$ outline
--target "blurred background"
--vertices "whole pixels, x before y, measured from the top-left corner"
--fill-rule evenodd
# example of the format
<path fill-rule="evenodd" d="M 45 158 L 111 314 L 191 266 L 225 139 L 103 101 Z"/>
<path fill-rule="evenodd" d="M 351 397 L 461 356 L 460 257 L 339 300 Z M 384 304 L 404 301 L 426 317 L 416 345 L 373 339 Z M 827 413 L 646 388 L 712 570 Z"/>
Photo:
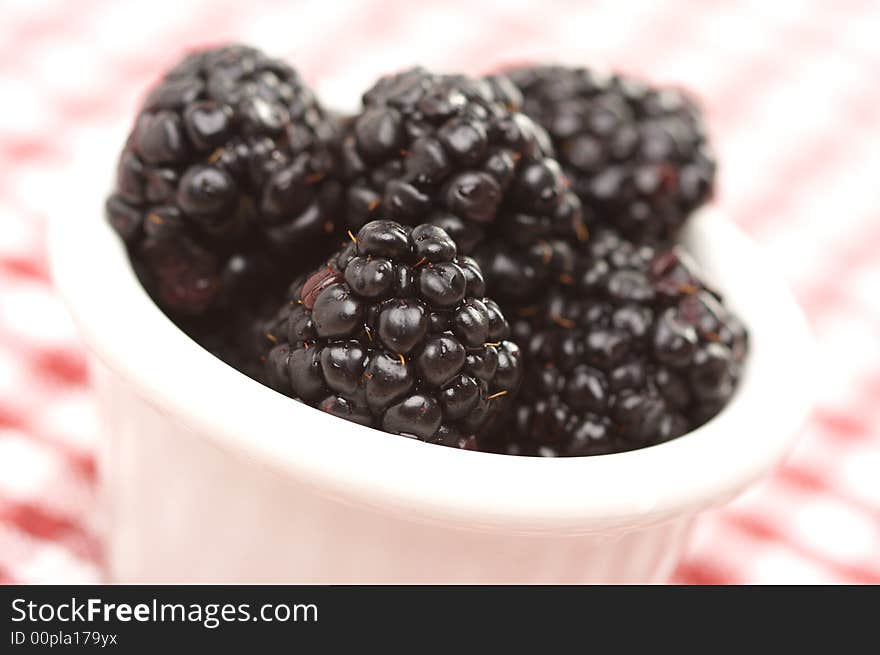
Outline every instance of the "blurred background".
<path fill-rule="evenodd" d="M 355 107 L 360 93 L 380 74 L 414 64 L 479 74 L 503 63 L 541 59 L 615 69 L 690 88 L 703 100 L 721 166 L 716 206 L 751 235 L 778 263 L 808 315 L 820 349 L 802 362 L 803 374 L 817 379 L 818 402 L 795 452 L 773 476 L 729 506 L 706 516 L 674 581 L 692 583 L 880 583 L 880 55 L 880 4 L 873 0 L 783 1 L 662 0 L 553 2 L 450 0 L 445 2 L 249 1 L 0 0 L 0 449 L 0 582 L 71 583 L 100 581 L 100 515 L 95 505 L 93 452 L 99 427 L 87 386 L 82 348 L 49 280 L 43 233 L 53 191 L 107 134 L 124 134 L 146 87 L 188 47 L 230 40 L 245 41 L 292 62 L 332 106 Z M 96 185 L 108 179 L 109 168 L 95 173 Z"/>

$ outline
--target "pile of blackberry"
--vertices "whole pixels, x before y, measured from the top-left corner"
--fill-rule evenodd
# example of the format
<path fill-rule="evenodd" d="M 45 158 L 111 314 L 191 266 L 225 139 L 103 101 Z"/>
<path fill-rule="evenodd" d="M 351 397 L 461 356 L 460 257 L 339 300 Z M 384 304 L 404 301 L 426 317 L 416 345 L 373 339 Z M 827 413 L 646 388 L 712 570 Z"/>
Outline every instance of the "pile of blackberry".
<path fill-rule="evenodd" d="M 698 427 L 721 410 L 732 397 L 744 366 L 748 345 L 747 333 L 740 320 L 724 307 L 720 296 L 701 281 L 689 257 L 677 247 L 661 249 L 634 245 L 609 230 L 595 234 L 578 258 L 575 278 L 570 285 L 553 288 L 541 304 L 521 308 L 513 327 L 513 339 L 523 348 L 527 366 L 526 378 L 516 406 L 494 444 L 500 452 L 545 455 L 591 455 L 625 451 L 667 441 Z"/>
<path fill-rule="evenodd" d="M 699 110 L 693 99 L 683 92 L 672 88 L 655 88 L 635 79 L 619 75 L 601 75 L 589 69 L 558 66 L 534 66 L 505 71 L 523 95 L 522 110 L 545 128 L 552 138 L 558 159 L 585 208 L 597 225 L 614 228 L 629 239 L 637 241 L 673 242 L 691 213 L 709 199 L 713 191 L 716 163 L 710 150 Z"/>
<path fill-rule="evenodd" d="M 115 189 L 105 205 L 110 223 L 126 242 L 146 284 L 161 307 L 175 314 L 198 315 L 237 301 L 285 269 L 285 263 L 309 258 L 332 243 L 334 210 L 340 190 L 334 179 L 337 126 L 291 67 L 250 47 L 233 45 L 194 52 L 180 60 L 146 96 L 119 160 Z"/>
<path fill-rule="evenodd" d="M 204 348 L 277 391 L 338 417 L 391 433 L 457 448 L 536 456 L 599 455 L 654 445 L 682 435 L 715 416 L 733 396 L 747 358 L 748 340 L 745 328 L 701 278 L 675 240 L 691 213 L 710 198 L 715 170 L 697 108 L 687 96 L 617 76 L 601 77 L 587 70 L 538 65 L 480 79 L 413 69 L 382 77 L 362 96 L 361 111 L 350 117 L 327 113 L 291 67 L 246 46 L 224 46 L 187 55 L 147 97 L 120 158 L 116 186 L 107 203 L 107 218 L 128 246 L 133 266 L 159 305 Z"/>
<path fill-rule="evenodd" d="M 509 327 L 497 304 L 484 297 L 485 285 L 473 260 L 458 256 L 455 243 L 442 228 L 428 224 L 410 228 L 386 219 L 365 224 L 349 244 L 305 279 L 294 284 L 292 299 L 283 307 L 264 336 L 273 346 L 266 357 L 269 383 L 278 390 L 340 418 L 429 442 L 474 449 L 506 405 L 506 397 L 516 391 L 521 376 L 518 347 L 507 339 Z"/>

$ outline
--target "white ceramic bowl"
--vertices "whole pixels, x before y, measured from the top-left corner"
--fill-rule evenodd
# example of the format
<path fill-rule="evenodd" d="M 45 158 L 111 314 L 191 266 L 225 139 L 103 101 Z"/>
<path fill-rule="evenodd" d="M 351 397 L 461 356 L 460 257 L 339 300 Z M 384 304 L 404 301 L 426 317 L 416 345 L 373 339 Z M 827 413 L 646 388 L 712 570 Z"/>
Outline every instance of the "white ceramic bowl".
<path fill-rule="evenodd" d="M 102 218 L 104 184 L 81 172 L 72 174 L 51 228 L 51 258 L 55 279 L 91 352 L 95 385 L 107 427 L 99 462 L 108 522 L 106 545 L 110 580 L 129 582 L 448 583 L 519 582 L 653 582 L 665 580 L 679 559 L 694 520 L 703 509 L 732 498 L 775 465 L 791 444 L 807 410 L 809 394 L 802 364 L 810 343 L 804 319 L 777 273 L 734 226 L 709 210 L 695 217 L 686 239 L 705 272 L 749 325 L 752 354 L 739 390 L 727 408 L 708 424 L 672 442 L 628 453 L 584 458 L 538 459 L 459 451 L 390 435 L 331 417 L 257 384 L 198 347 L 157 309 L 132 272 L 123 246 Z M 111 154 L 121 141 L 108 141 Z"/>

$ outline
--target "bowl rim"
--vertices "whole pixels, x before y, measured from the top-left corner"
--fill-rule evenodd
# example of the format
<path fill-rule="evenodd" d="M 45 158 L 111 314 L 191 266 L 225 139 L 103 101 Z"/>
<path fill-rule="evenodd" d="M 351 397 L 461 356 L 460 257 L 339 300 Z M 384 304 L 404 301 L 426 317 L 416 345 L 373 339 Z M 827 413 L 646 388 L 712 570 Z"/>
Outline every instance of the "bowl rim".
<path fill-rule="evenodd" d="M 698 211 L 691 221 L 684 240 L 710 280 L 742 316 L 750 331 L 751 354 L 736 395 L 720 414 L 696 430 L 670 442 L 630 452 L 590 457 L 532 458 L 456 450 L 403 438 L 340 420 L 292 400 L 242 374 L 197 346 L 158 309 L 135 277 L 123 245 L 103 219 L 101 189 L 82 182 L 70 185 L 63 208 L 50 212 L 49 246 L 52 275 L 89 349 L 148 402 L 182 422 L 201 438 L 290 476 L 330 496 L 383 509 L 392 506 L 430 520 L 526 532 L 581 531 L 636 519 L 652 521 L 728 499 L 772 467 L 789 448 L 809 408 L 811 382 L 800 364 L 812 347 L 805 319 L 784 282 L 742 232 L 711 208 Z"/>

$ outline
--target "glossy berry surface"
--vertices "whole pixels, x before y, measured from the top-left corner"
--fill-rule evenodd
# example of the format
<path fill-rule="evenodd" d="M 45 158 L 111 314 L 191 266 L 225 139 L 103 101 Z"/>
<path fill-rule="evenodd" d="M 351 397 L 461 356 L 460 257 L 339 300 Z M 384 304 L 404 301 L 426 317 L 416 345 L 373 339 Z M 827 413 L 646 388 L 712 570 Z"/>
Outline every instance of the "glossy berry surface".
<path fill-rule="evenodd" d="M 516 393 L 521 375 L 519 348 L 507 339 L 509 326 L 497 304 L 487 298 L 481 272 L 472 259 L 458 255 L 455 243 L 445 231 L 429 223 L 412 228 L 387 219 L 364 224 L 350 243 L 317 270 L 293 283 L 290 299 L 266 327 L 266 377 L 276 389 L 331 414 L 392 433 L 456 447 L 474 449 Z"/>
<path fill-rule="evenodd" d="M 522 110 L 547 130 L 554 144 L 557 158 L 582 202 L 591 227 L 612 227 L 631 240 L 646 242 L 672 242 L 692 211 L 706 202 L 712 196 L 716 167 L 715 159 L 709 148 L 699 109 L 690 97 L 677 89 L 652 87 L 638 80 L 620 75 L 602 76 L 589 69 L 557 66 L 535 66 L 504 71 L 523 94 Z"/>
<path fill-rule="evenodd" d="M 580 202 L 562 183 L 561 173 L 552 158 L 552 147 L 544 130 L 514 108 L 521 100 L 515 87 L 501 76 L 491 80 L 478 80 L 459 75 L 440 75 L 418 68 L 382 78 L 364 94 L 362 111 L 348 121 L 342 146 L 342 170 L 346 182 L 345 219 L 353 231 L 374 218 L 384 217 L 409 225 L 427 222 L 442 227 L 454 238 L 460 253 L 470 254 L 491 226 L 520 235 L 519 224 L 524 223 L 543 236 L 575 233 L 581 224 Z"/>
<path fill-rule="evenodd" d="M 521 307 L 512 327 L 512 337 L 523 349 L 526 373 L 517 404 L 496 436 L 494 448 L 502 452 L 538 455 L 592 455 L 626 451 L 667 441 L 694 429 L 718 413 L 734 394 L 748 351 L 748 338 L 743 324 L 701 280 L 689 258 L 678 248 L 658 250 L 629 242 L 608 230 L 594 235 L 577 257 L 575 277 L 570 284 L 554 287 L 539 305 Z"/>
<path fill-rule="evenodd" d="M 337 135 L 336 123 L 323 111 L 293 68 L 252 48 L 234 45 L 193 52 L 185 57 L 147 94 L 118 163 L 115 190 L 106 203 L 107 219 L 127 243 L 134 260 L 141 265 L 154 296 L 163 307 L 175 313 L 197 315 L 252 290 L 284 261 L 306 257 L 317 247 L 327 249 L 334 226 L 332 209 L 339 193 L 332 176 Z"/>

